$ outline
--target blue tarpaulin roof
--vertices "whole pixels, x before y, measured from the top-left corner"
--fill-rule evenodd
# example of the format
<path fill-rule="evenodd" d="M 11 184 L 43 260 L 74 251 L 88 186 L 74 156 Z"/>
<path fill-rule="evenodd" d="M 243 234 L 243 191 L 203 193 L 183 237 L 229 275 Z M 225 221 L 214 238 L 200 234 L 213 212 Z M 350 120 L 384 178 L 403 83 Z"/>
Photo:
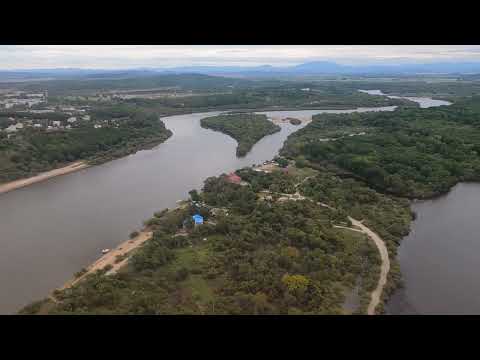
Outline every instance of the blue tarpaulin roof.
<path fill-rule="evenodd" d="M 196 214 L 192 216 L 192 218 L 196 224 L 202 224 L 203 222 L 203 217 L 201 215 L 197 214 Z"/>

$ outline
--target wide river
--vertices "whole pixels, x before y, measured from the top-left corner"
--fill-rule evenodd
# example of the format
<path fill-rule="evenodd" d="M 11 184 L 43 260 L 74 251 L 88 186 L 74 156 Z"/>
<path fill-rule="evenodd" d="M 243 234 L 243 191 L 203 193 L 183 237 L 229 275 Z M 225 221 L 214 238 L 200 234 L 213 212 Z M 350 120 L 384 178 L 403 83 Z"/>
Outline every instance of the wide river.
<path fill-rule="evenodd" d="M 176 200 L 187 198 L 187 192 L 195 188 L 200 189 L 205 178 L 272 159 L 278 152 L 287 136 L 305 125 L 295 126 L 288 123 L 281 123 L 282 130 L 259 141 L 245 158 L 235 157 L 236 142 L 224 134 L 201 128 L 199 119 L 219 112 L 209 113 L 181 115 L 163 118 L 167 127 L 173 131 L 173 136 L 161 145 L 102 165 L 93 167 L 0 195 L 0 314 L 13 313 L 31 301 L 43 298 L 53 289 L 62 285 L 77 271 L 96 260 L 102 248 L 111 248 L 128 238 L 129 233 L 141 227 L 143 221 L 152 216 L 155 211 L 176 206 Z M 334 113 L 346 113 L 354 111 L 392 111 L 394 107 L 362 108 L 355 110 L 315 110 L 263 112 L 270 117 L 286 117 L 309 118 L 314 114 L 325 112 Z"/>

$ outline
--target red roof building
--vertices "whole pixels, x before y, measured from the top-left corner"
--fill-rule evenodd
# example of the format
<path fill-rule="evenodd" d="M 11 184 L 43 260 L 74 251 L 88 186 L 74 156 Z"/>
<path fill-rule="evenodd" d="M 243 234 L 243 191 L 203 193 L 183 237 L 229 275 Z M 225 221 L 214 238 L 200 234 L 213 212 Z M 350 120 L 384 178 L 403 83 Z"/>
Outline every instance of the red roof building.
<path fill-rule="evenodd" d="M 240 184 L 242 180 L 241 179 L 239 176 L 232 172 L 226 176 L 226 180 L 232 183 L 239 184 Z"/>

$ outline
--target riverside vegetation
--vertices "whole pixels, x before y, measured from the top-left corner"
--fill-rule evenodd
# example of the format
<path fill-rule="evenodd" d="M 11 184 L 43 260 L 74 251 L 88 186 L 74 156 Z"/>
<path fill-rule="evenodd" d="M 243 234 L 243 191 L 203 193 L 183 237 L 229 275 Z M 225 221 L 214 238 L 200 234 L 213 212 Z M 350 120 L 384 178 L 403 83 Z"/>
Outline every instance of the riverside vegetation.
<path fill-rule="evenodd" d="M 345 296 L 357 286 L 360 297 L 354 313 L 365 313 L 369 294 L 375 287 L 378 277 L 380 260 L 377 251 L 365 235 L 334 226 L 350 226 L 348 216 L 363 220 L 366 225 L 380 235 L 386 243 L 392 265 L 383 298 L 388 296 L 400 281 L 400 271 L 395 259 L 397 246 L 407 233 L 413 216 L 407 198 L 431 196 L 446 191 L 457 181 L 478 179 L 478 125 L 479 98 L 473 97 L 461 100 L 449 107 L 423 109 L 402 107 L 391 113 L 370 113 L 342 115 L 323 114 L 315 116 L 311 123 L 289 137 L 281 153 L 294 161 L 297 166 L 267 174 L 246 168 L 236 172 L 250 185 L 244 186 L 229 183 L 223 176 L 206 179 L 202 192 L 190 191 L 192 201 L 186 207 L 160 212 L 145 223 L 153 232 L 153 238 L 132 254 L 126 266 L 117 273 L 105 276 L 106 270 L 98 271 L 73 287 L 54 293 L 57 302 L 47 299 L 31 304 L 20 311 L 24 314 L 345 314 Z M 204 225 L 194 227 L 189 219 L 193 213 L 200 213 L 206 220 Z M 280 201 L 286 195 L 299 192 L 306 200 Z M 329 204 L 328 209 L 314 202 Z"/>
<path fill-rule="evenodd" d="M 0 183 L 14 180 L 35 175 L 41 172 L 57 168 L 77 160 L 83 160 L 96 164 L 132 153 L 140 149 L 150 147 L 159 144 L 171 136 L 171 131 L 166 128 L 156 115 L 145 113 L 138 109 L 112 109 L 102 108 L 92 112 L 92 118 L 100 117 L 107 120 L 100 128 L 95 128 L 90 124 L 84 124 L 69 130 L 49 131 L 27 128 L 10 138 L 4 133 L 0 132 Z M 48 114 L 49 120 L 53 114 Z"/>
<path fill-rule="evenodd" d="M 94 129 L 88 126 L 77 126 L 68 131 L 45 132 L 39 129 L 26 129 L 9 139 L 6 133 L 0 132 L 0 183 L 11 181 L 30 176 L 59 167 L 76 160 L 85 160 L 94 164 L 113 159 L 162 142 L 172 134 L 157 121 L 158 117 L 193 112 L 239 109 L 245 111 L 252 109 L 310 108 L 341 109 L 364 106 L 412 105 L 412 103 L 401 99 L 392 99 L 360 93 L 349 85 L 338 83 L 317 83 L 270 80 L 255 81 L 243 79 L 234 79 L 196 74 L 174 75 L 170 74 L 119 79 L 105 78 L 100 79 L 35 81 L 0 84 L 0 88 L 13 88 L 24 91 L 41 92 L 49 90 L 48 104 L 52 106 L 90 107 L 92 121 L 103 120 L 120 126 L 104 126 L 100 129 Z M 53 121 L 65 121 L 69 116 L 61 111 L 42 114 L 26 111 L 19 112 L 11 110 L 0 112 L 0 127 L 9 126 L 9 117 L 43 122 L 45 126 Z M 116 92 L 132 91 L 136 94 L 145 93 L 146 98 L 120 98 Z M 251 147 L 251 140 L 242 137 L 242 145 L 238 146 L 239 155 L 245 154 Z M 166 95 L 155 99 L 149 99 L 147 95 L 159 91 Z M 267 134 L 274 130 L 273 125 L 269 124 L 270 129 L 265 129 Z M 35 105 L 32 109 L 43 109 L 43 105 Z"/>
<path fill-rule="evenodd" d="M 313 117 L 312 123 L 290 136 L 281 153 L 293 157 L 299 156 L 314 163 L 333 166 L 362 180 L 379 191 L 409 198 L 427 198 L 447 192 L 452 186 L 461 181 L 477 181 L 480 176 L 480 160 L 478 156 L 480 152 L 480 96 L 459 101 L 451 106 L 425 109 L 413 108 L 401 108 L 391 112 L 340 115 L 330 114 L 320 114 Z"/>
<path fill-rule="evenodd" d="M 190 191 L 191 197 L 196 201 L 174 210 L 159 212 L 145 224 L 153 233 L 153 238 L 135 252 L 120 272 L 106 276 L 104 270 L 88 276 L 85 280 L 68 289 L 54 292 L 57 302 L 47 299 L 32 304 L 22 309 L 21 314 L 290 314 L 338 314 L 349 313 L 344 307 L 345 297 L 354 287 L 359 287 L 359 299 L 354 313 L 365 313 L 370 293 L 377 284 L 380 260 L 378 253 L 371 241 L 362 234 L 333 226 L 337 224 L 348 226 L 347 213 L 366 219 L 385 238 L 392 248 L 408 230 L 411 216 L 407 201 L 382 195 L 353 179 L 342 179 L 325 170 L 299 169 L 290 166 L 288 172 L 278 170 L 268 175 L 245 168 L 236 172 L 251 185 L 244 186 L 229 183 L 224 176 L 207 178 L 202 192 Z M 323 207 L 310 200 L 292 201 L 280 201 L 281 193 L 292 193 L 298 189 L 312 199 L 327 202 L 336 209 Z M 189 220 L 194 212 L 204 215 L 205 225 L 194 227 Z M 274 198 L 264 198 L 265 191 L 269 191 Z"/>
<path fill-rule="evenodd" d="M 201 119 L 201 126 L 210 129 L 224 133 L 235 139 L 238 143 L 236 151 L 237 156 L 244 156 L 250 151 L 254 144 L 267 135 L 272 134 L 281 130 L 280 126 L 274 124 L 268 120 L 266 115 L 260 114 L 225 114 L 227 115 L 222 115 Z"/>

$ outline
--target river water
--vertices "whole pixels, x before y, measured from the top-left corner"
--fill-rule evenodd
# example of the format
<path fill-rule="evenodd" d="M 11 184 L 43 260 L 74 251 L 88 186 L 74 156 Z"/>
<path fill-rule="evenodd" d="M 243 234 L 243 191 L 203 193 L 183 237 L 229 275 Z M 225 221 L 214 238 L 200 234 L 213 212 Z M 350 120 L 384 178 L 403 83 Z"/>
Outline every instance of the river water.
<path fill-rule="evenodd" d="M 155 211 L 176 206 L 176 200 L 187 198 L 187 192 L 195 188 L 200 189 L 205 178 L 271 159 L 277 154 L 287 136 L 305 125 L 295 126 L 287 122 L 281 124 L 281 131 L 260 140 L 246 157 L 238 159 L 235 155 L 236 142 L 224 134 L 201 128 L 199 122 L 201 118 L 220 113 L 219 112 L 182 115 L 163 118 L 167 128 L 173 130 L 173 136 L 165 142 L 154 148 L 103 164 L 0 195 L 0 314 L 12 313 L 30 302 L 47 296 L 50 291 L 66 282 L 77 271 L 96 260 L 102 248 L 112 248 L 129 237 L 129 233 L 141 227 L 143 221 L 152 216 Z M 308 118 L 317 113 L 348 113 L 354 111 L 392 111 L 395 107 L 363 108 L 355 110 L 317 110 L 262 112 L 271 117 L 287 117 Z"/>
<path fill-rule="evenodd" d="M 385 94 L 380 90 L 360 90 L 358 91 L 363 92 L 372 95 L 378 95 L 385 96 L 392 99 L 407 99 L 418 103 L 421 108 L 426 108 L 439 106 L 446 105 L 451 105 L 451 102 L 450 102 L 443 100 L 439 100 L 426 97 L 412 97 L 390 96 L 386 94 Z"/>
<path fill-rule="evenodd" d="M 444 196 L 431 200 L 417 202 L 413 204 L 413 209 L 417 214 L 417 218 L 412 224 L 411 233 L 403 239 L 398 252 L 398 257 L 405 286 L 394 294 L 385 308 L 389 314 L 480 314 L 480 278 L 477 273 L 480 263 L 480 239 L 479 235 L 480 205 L 480 183 L 460 183 Z"/>
<path fill-rule="evenodd" d="M 398 251 L 398 259 L 401 269 L 404 287 L 396 291 L 386 306 L 386 314 L 441 314 L 445 315 L 462 314 L 480 314 L 480 278 L 477 273 L 480 263 L 480 239 L 478 235 L 480 215 L 480 183 L 459 183 L 448 194 L 431 200 L 415 202 L 411 205 L 418 217 L 412 224 L 410 235 L 403 239 Z M 406 98 L 418 102 L 422 108 L 452 104 L 450 102 L 425 98 L 410 98 Z M 379 90 L 361 90 L 372 95 L 385 95 Z"/>

